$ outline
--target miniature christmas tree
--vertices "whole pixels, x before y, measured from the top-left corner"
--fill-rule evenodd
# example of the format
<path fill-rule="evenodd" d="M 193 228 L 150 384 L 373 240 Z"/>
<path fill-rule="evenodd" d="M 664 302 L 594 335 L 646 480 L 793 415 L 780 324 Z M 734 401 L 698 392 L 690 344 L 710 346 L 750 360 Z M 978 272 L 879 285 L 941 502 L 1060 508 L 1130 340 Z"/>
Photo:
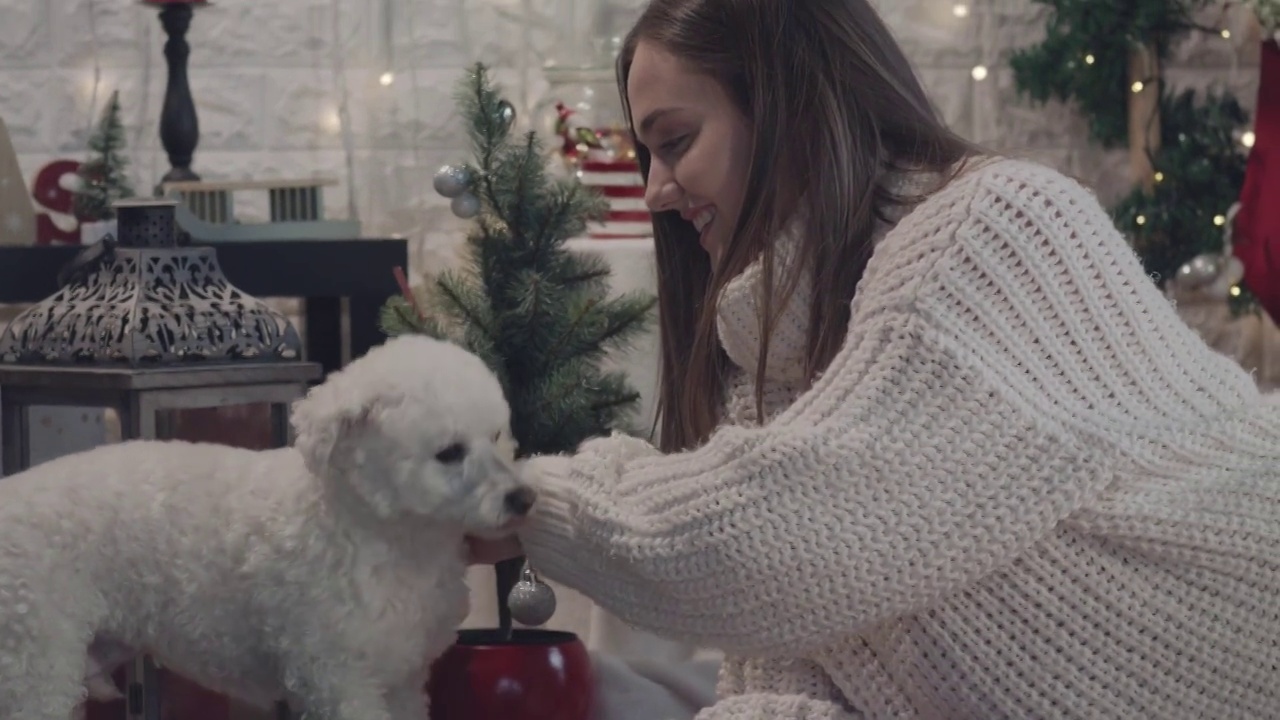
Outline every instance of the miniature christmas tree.
<path fill-rule="evenodd" d="M 94 155 L 81 165 L 78 174 L 82 182 L 81 187 L 75 192 L 75 210 L 78 217 L 85 221 L 97 221 L 113 219 L 115 214 L 111 204 L 121 199 L 131 197 L 135 194 L 127 174 L 128 160 L 123 154 L 126 143 L 124 127 L 120 117 L 120 108 L 118 92 L 113 92 L 96 130 L 89 140 L 89 146 Z"/>
<path fill-rule="evenodd" d="M 413 293 L 400 273 L 404 296 L 391 299 L 384 308 L 382 326 L 389 335 L 418 332 L 454 341 L 483 358 L 501 381 L 512 410 L 512 431 L 521 456 L 570 452 L 587 439 L 619 430 L 640 397 L 622 373 L 605 369 L 603 362 L 608 351 L 622 348 L 645 327 L 655 302 L 652 297 L 638 294 L 608 297 L 609 267 L 602 259 L 568 250 L 564 241 L 583 233 L 589 221 L 602 219 L 608 203 L 574 179 L 553 179 L 547 171 L 539 139 L 531 132 L 519 138 L 510 137 L 515 112 L 491 84 L 485 66 L 477 63 L 460 88 L 458 99 L 462 116 L 466 121 L 474 155 L 473 164 L 443 167 L 435 178 L 435 190 L 450 198 L 456 215 L 477 220 L 467 240 L 467 263 L 462 270 L 439 274 L 420 296 Z M 512 622 L 506 600 L 521 571 L 522 559 L 499 564 L 497 588 L 501 630 L 509 634 Z"/>

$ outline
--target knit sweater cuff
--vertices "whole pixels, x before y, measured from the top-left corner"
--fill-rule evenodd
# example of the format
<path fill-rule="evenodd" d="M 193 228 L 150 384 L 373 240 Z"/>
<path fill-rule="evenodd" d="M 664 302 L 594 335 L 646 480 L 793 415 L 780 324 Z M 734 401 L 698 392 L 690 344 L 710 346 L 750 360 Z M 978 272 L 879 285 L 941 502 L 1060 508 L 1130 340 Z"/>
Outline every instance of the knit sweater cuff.
<path fill-rule="evenodd" d="M 563 555 L 571 550 L 575 542 L 575 529 L 573 521 L 578 500 L 572 484 L 572 460 L 566 457 L 547 456 L 533 458 L 527 462 L 525 471 L 539 494 L 529 522 L 518 532 L 524 552 L 537 571 L 559 581 L 562 577 L 561 567 L 567 564 Z"/>
<path fill-rule="evenodd" d="M 746 694 L 727 698 L 699 713 L 694 720 L 861 720 L 865 717 L 861 713 L 843 708 L 831 702 L 815 700 L 801 695 Z"/>

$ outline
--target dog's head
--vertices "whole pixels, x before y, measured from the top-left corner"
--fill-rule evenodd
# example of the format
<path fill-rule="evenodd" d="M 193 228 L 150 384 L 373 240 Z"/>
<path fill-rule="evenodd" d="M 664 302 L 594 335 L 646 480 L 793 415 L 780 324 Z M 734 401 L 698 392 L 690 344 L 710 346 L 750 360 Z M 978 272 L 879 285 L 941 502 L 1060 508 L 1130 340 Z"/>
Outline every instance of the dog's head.
<path fill-rule="evenodd" d="M 294 405 L 291 419 L 295 433 L 295 445 L 312 473 L 328 482 L 341 484 L 382 519 L 418 516 L 463 527 L 469 534 L 501 534 L 528 514 L 536 498 L 534 491 L 522 482 L 514 462 L 514 446 L 509 432 L 510 411 L 498 380 L 478 357 L 453 344 L 416 335 L 394 338 L 337 372 Z"/>

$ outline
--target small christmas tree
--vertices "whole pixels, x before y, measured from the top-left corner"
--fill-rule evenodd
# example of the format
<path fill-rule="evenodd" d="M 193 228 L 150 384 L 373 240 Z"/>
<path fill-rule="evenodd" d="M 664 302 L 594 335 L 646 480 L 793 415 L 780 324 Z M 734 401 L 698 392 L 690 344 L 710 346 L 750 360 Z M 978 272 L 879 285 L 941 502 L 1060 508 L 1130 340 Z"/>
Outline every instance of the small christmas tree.
<path fill-rule="evenodd" d="M 515 109 L 491 85 L 485 66 L 477 63 L 459 89 L 458 100 L 472 142 L 474 164 L 443 167 L 434 180 L 437 191 L 452 199 L 455 215 L 477 218 L 467 241 L 467 263 L 463 270 L 439 274 L 420 297 L 412 293 L 400 271 L 399 277 L 405 295 L 391 299 L 383 309 L 382 326 L 389 335 L 417 332 L 452 340 L 483 358 L 501 381 L 512 410 L 512 429 L 520 457 L 570 452 L 587 439 L 618 430 L 640 397 L 623 374 L 602 367 L 606 352 L 624 347 L 645 327 L 655 302 L 651 296 L 636 294 L 608 297 L 609 266 L 601 258 L 570 252 L 563 243 L 583 233 L 589 221 L 602 219 L 608 203 L 574 179 L 554 179 L 548 174 L 539 140 L 532 131 L 517 140 L 509 137 Z M 520 574 L 522 559 L 498 565 L 498 602 L 501 630 L 509 634 L 512 622 L 506 600 Z"/>
<path fill-rule="evenodd" d="M 103 112 L 98 127 L 89 140 L 89 146 L 94 155 L 80 166 L 78 173 L 82 186 L 75 192 L 75 210 L 78 217 L 85 221 L 98 221 L 112 219 L 116 216 L 111 204 L 121 199 L 132 197 L 135 193 L 127 174 L 128 160 L 123 154 L 126 143 L 124 127 L 120 117 L 119 91 L 113 93 Z"/>

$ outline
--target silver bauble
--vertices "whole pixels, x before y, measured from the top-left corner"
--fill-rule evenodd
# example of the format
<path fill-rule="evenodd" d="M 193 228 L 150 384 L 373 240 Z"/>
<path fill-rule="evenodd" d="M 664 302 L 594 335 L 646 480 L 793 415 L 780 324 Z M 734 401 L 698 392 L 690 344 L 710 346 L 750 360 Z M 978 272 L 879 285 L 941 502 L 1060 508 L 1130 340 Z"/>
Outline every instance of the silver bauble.
<path fill-rule="evenodd" d="M 513 587 L 507 598 L 507 604 L 513 619 L 520 624 L 532 627 L 541 626 L 551 619 L 556 609 L 556 597 L 552 588 L 540 580 L 526 561 L 521 574 L 521 578 Z"/>
<path fill-rule="evenodd" d="M 514 124 L 516 117 L 516 111 L 514 106 L 509 102 L 505 100 L 500 100 L 498 106 L 498 118 L 505 130 L 509 130 Z"/>
<path fill-rule="evenodd" d="M 433 180 L 433 187 L 441 195 L 447 198 L 458 198 L 468 191 L 471 179 L 469 170 L 464 166 L 444 165 L 435 174 Z"/>
<path fill-rule="evenodd" d="M 475 217 L 479 213 L 480 207 L 480 202 L 478 197 L 468 192 L 454 198 L 451 203 L 451 209 L 454 215 L 462 219 L 470 219 Z"/>
<path fill-rule="evenodd" d="M 1201 286 L 1211 282 L 1217 278 L 1222 268 L 1221 258 L 1211 254 L 1201 254 L 1181 266 L 1178 271 L 1178 280 L 1192 287 Z"/>

